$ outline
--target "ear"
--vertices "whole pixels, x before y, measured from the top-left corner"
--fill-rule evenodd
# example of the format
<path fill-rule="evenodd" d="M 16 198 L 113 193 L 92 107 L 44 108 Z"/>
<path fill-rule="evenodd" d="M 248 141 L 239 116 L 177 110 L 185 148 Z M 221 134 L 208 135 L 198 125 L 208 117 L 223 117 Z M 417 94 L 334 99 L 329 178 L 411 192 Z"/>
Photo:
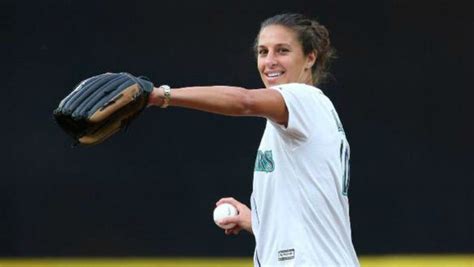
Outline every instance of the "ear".
<path fill-rule="evenodd" d="M 309 53 L 306 57 L 306 64 L 305 68 L 307 69 L 311 69 L 314 64 L 316 63 L 317 57 L 317 52 L 315 51 L 313 51 Z"/>

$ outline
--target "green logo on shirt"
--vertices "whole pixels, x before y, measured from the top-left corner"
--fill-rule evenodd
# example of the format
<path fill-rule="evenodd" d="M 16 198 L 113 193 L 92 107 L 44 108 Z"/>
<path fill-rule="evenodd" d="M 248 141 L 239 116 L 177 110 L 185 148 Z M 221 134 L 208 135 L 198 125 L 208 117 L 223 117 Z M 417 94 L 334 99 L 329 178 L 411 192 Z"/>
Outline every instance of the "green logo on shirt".
<path fill-rule="evenodd" d="M 266 173 L 274 171 L 275 166 L 272 155 L 272 150 L 264 151 L 259 150 L 257 154 L 255 165 L 255 171 L 268 172 Z"/>

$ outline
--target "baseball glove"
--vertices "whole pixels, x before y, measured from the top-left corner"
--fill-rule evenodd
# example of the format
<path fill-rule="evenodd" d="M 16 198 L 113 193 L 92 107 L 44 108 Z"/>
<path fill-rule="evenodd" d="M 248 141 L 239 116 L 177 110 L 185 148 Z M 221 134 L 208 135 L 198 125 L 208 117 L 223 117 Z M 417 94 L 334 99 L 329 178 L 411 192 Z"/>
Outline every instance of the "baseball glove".
<path fill-rule="evenodd" d="M 105 140 L 120 130 L 126 128 L 131 121 L 147 106 L 149 96 L 153 89 L 153 84 L 144 77 L 136 77 L 128 73 L 106 73 L 91 77 L 79 83 L 70 94 L 63 99 L 53 113 L 55 119 L 61 128 L 76 141 L 76 144 L 91 145 L 97 144 Z"/>

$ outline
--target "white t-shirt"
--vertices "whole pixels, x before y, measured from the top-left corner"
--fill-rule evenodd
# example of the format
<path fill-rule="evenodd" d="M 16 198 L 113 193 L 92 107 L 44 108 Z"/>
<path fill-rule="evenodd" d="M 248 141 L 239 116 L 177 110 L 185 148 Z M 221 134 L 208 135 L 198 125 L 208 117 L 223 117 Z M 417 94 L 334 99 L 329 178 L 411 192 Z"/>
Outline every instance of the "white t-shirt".
<path fill-rule="evenodd" d="M 276 86 L 268 90 L 277 90 L 282 94 L 289 113 L 288 125 L 286 127 L 268 120 L 258 151 L 255 166 L 252 197 L 251 196 L 252 216 L 252 227 L 256 242 L 254 260 L 255 266 L 320 266 L 324 267 L 337 266 L 360 266 L 352 243 L 347 192 L 349 181 L 348 171 L 350 150 L 342 125 L 331 101 L 318 89 L 308 85 L 295 83 Z"/>

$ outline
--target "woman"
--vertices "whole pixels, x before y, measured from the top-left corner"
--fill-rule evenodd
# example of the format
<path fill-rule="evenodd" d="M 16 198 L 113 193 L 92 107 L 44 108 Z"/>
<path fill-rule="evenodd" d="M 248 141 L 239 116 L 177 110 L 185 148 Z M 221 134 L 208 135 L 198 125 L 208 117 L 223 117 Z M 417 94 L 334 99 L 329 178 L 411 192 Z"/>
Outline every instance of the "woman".
<path fill-rule="evenodd" d="M 328 32 L 324 26 L 299 14 L 282 14 L 270 18 L 262 23 L 255 45 L 259 73 L 266 89 L 249 90 L 237 87 L 222 86 L 191 87 L 171 89 L 167 86 L 155 87 L 150 99 L 150 105 L 165 107 L 171 105 L 231 116 L 254 116 L 267 118 L 267 124 L 258 151 L 255 166 L 251 208 L 232 198 L 219 199 L 217 205 L 227 202 L 237 207 L 239 215 L 223 220 L 220 224 L 237 223 L 234 228 L 225 230 L 226 234 L 236 234 L 243 229 L 254 234 L 256 242 L 254 261 L 256 266 L 359 266 L 357 257 L 352 245 L 347 194 L 349 179 L 349 148 L 342 125 L 332 103 L 315 85 L 321 82 L 327 75 L 327 66 L 333 55 Z"/>

